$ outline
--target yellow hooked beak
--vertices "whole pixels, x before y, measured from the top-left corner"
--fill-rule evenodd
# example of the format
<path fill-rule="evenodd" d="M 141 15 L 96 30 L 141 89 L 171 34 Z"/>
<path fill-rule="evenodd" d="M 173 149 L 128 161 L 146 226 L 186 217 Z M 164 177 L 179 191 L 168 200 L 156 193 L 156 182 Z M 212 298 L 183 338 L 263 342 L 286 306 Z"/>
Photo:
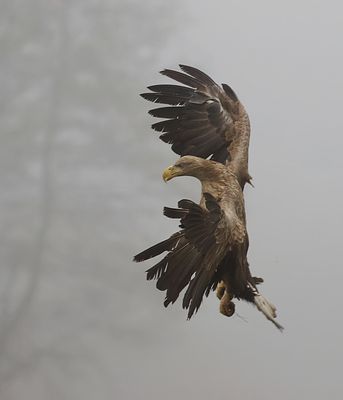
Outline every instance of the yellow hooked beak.
<path fill-rule="evenodd" d="M 176 170 L 174 166 L 168 166 L 163 172 L 162 176 L 164 181 L 166 182 L 170 180 L 174 177 L 178 175 Z"/>

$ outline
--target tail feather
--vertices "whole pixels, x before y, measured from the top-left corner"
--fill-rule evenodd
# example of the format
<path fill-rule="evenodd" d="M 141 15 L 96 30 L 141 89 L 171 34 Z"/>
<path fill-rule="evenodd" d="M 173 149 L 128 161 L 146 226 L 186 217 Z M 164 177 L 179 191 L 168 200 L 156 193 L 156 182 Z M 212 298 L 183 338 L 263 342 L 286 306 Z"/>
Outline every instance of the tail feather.
<path fill-rule="evenodd" d="M 269 321 L 271 321 L 280 331 L 284 331 L 284 327 L 278 323 L 275 319 L 277 317 L 276 312 L 276 307 L 270 302 L 262 295 L 258 292 L 256 288 L 253 288 L 251 284 L 249 284 L 249 285 L 252 290 L 254 294 L 254 302 L 259 311 L 261 311 Z"/>

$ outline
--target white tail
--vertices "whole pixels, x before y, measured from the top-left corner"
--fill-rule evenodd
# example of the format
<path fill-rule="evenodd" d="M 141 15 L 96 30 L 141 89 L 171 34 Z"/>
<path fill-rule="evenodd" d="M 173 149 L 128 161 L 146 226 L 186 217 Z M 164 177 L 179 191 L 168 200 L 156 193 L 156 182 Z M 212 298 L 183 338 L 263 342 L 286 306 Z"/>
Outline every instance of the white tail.
<path fill-rule="evenodd" d="M 254 294 L 254 302 L 259 311 L 260 311 L 264 314 L 266 318 L 272 322 L 280 331 L 283 331 L 284 327 L 278 323 L 275 319 L 277 315 L 276 314 L 276 307 L 271 303 L 262 295 L 249 283 L 248 282 L 249 287 L 250 287 Z"/>

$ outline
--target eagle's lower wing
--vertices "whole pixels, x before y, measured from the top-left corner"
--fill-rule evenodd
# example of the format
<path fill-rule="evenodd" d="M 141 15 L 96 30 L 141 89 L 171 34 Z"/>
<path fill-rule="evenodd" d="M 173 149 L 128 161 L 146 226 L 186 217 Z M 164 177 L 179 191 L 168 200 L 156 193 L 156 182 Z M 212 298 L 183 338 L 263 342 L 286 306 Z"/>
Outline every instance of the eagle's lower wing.
<path fill-rule="evenodd" d="M 250 129 L 248 116 L 233 90 L 226 84 L 220 86 L 204 73 L 193 67 L 180 65 L 182 72 L 166 69 L 160 73 L 185 85 L 156 85 L 148 87 L 151 92 L 140 95 L 145 99 L 158 103 L 166 104 L 171 106 L 154 109 L 148 112 L 153 116 L 166 119 L 151 125 L 153 129 L 162 133 L 160 137 L 163 141 L 172 144 L 172 150 L 179 155 L 191 155 L 206 158 L 211 156 L 212 160 L 224 163 L 233 160 L 237 157 L 242 158 L 242 152 L 247 153 Z M 247 154 L 244 154 L 243 162 L 247 164 Z M 245 164 L 242 169 L 248 169 Z"/>
<path fill-rule="evenodd" d="M 218 203 L 210 194 L 205 193 L 206 209 L 189 200 L 181 200 L 178 204 L 179 208 L 165 208 L 164 213 L 167 217 L 180 219 L 182 229 L 168 239 L 150 248 L 135 256 L 135 261 L 142 261 L 153 257 L 165 251 L 169 252 L 162 260 L 147 271 L 147 279 L 157 279 L 157 288 L 166 292 L 165 306 L 176 301 L 181 291 L 188 285 L 183 300 L 183 307 L 188 309 L 188 319 L 199 309 L 204 294 L 208 295 L 211 290 L 215 288 L 220 279 L 215 273 L 223 253 L 223 248 L 227 248 L 228 232 L 229 228 L 225 217 Z"/>

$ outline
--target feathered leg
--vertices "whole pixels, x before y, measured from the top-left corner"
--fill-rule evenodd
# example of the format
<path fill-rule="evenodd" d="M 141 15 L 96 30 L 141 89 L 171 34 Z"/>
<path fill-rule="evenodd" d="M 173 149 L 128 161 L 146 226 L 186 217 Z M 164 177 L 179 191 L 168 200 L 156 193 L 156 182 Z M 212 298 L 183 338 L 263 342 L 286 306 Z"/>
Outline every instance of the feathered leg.
<path fill-rule="evenodd" d="M 226 287 L 225 288 L 225 284 L 222 280 L 217 286 L 216 293 L 218 299 L 221 300 L 224 295 Z"/>
<path fill-rule="evenodd" d="M 233 297 L 234 297 L 231 290 L 230 291 L 230 286 L 228 282 L 221 281 L 218 285 L 217 288 L 217 293 L 216 291 L 217 296 L 220 300 L 220 304 L 219 309 L 220 313 L 226 316 L 231 317 L 235 312 L 235 305 L 232 301 Z"/>

